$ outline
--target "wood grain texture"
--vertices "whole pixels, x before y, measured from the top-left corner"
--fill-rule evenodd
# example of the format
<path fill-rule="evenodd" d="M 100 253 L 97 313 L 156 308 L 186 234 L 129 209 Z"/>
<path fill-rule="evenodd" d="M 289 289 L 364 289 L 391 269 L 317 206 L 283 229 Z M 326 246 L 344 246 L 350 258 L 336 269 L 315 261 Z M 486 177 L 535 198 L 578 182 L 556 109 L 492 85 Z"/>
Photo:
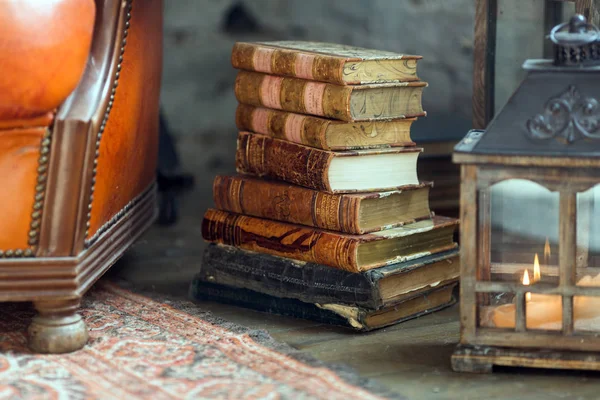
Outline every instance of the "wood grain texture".
<path fill-rule="evenodd" d="M 589 370 L 600 371 L 600 357 L 597 353 L 583 352 L 554 351 L 550 352 L 546 351 L 540 352 L 533 350 L 521 350 L 498 347 L 481 347 L 459 346 L 452 356 L 452 367 L 456 372 L 488 373 L 492 372 L 494 366 L 520 367 L 537 368 L 583 370 Z"/>
<path fill-rule="evenodd" d="M 133 2 L 129 24 L 128 34 L 121 45 L 125 47 L 121 69 L 117 74 L 118 84 L 106 126 L 99 144 L 93 198 L 91 202 L 91 214 L 86 238 L 89 242 L 120 211 L 133 199 L 147 189 L 154 180 L 158 153 L 158 118 L 160 85 L 162 62 L 162 0 L 157 0 Z"/>
<path fill-rule="evenodd" d="M 35 352 L 42 353 L 59 354 L 72 352 L 83 348 L 87 342 L 89 337 L 87 328 L 83 320 L 77 311 L 80 305 L 80 298 L 75 298 L 71 299 L 66 299 L 39 301 L 34 303 L 39 314 L 33 318 L 32 322 L 28 329 L 28 333 L 29 347 Z"/>
<path fill-rule="evenodd" d="M 577 196 L 576 192 L 566 191 L 560 191 L 559 210 L 559 287 L 573 287 L 576 283 L 576 265 L 577 243 Z M 562 316 L 562 327 L 563 331 L 567 336 L 573 333 L 574 314 L 573 316 L 573 296 L 562 296 L 563 305 Z"/>
<path fill-rule="evenodd" d="M 83 252 L 70 257 L 22 258 L 0 260 L 0 302 L 7 301 L 52 301 L 57 299 L 80 298 L 91 287 L 94 282 L 110 268 L 152 223 L 156 215 L 156 188 L 153 187 L 142 195 L 139 199 L 106 233 L 103 237 Z"/>
<path fill-rule="evenodd" d="M 0 54 L 2 54 L 2 72 L 0 76 L 0 120 L 19 120 L 37 117 L 41 118 L 50 111 L 54 111 L 75 88 L 82 75 L 87 63 L 94 26 L 95 4 L 94 0 L 62 0 L 50 2 L 41 6 L 38 0 L 9 0 L 3 2 L 0 8 Z"/>
<path fill-rule="evenodd" d="M 473 65 L 473 129 L 485 129 L 487 125 L 492 119 L 494 112 L 494 71 L 496 39 L 496 24 L 497 0 L 476 0 L 475 15 Z"/>
<path fill-rule="evenodd" d="M 453 160 L 455 163 L 468 164 L 490 164 L 516 166 L 541 167 L 556 167 L 579 168 L 596 168 L 600 167 L 600 158 L 568 157 L 554 157 L 532 156 L 518 156 L 520 157 L 509 156 L 472 154 L 462 153 L 453 153 Z"/>
<path fill-rule="evenodd" d="M 461 268 L 460 297 L 461 325 L 461 343 L 469 343 L 470 339 L 475 335 L 477 322 L 477 309 L 475 289 L 475 283 L 478 278 L 478 255 L 477 246 L 478 242 L 477 211 L 477 191 L 476 187 L 477 177 L 477 166 L 466 165 L 461 167 L 461 178 L 460 219 L 461 226 L 460 231 L 460 240 L 461 248 L 460 252 Z"/>

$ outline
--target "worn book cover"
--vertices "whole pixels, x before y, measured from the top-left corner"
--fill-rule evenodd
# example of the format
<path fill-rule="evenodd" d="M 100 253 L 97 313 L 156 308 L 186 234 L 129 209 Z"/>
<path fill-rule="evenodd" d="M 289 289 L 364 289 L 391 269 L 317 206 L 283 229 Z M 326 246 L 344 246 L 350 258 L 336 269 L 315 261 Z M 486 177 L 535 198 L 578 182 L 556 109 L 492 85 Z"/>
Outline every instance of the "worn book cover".
<path fill-rule="evenodd" d="M 384 230 L 430 218 L 432 214 L 429 207 L 429 193 L 432 183 L 423 183 L 385 192 L 372 192 L 349 194 L 332 194 L 283 182 L 240 175 L 238 176 L 216 176 L 213 185 L 213 199 L 217 209 L 263 218 L 309 226 L 351 234 L 361 234 Z"/>
<path fill-rule="evenodd" d="M 342 85 L 393 82 L 418 81 L 417 64 L 422 57 L 415 55 L 405 55 L 392 52 L 331 43 L 300 41 L 276 41 L 274 42 L 256 42 L 252 43 L 238 42 L 233 47 L 231 59 L 234 68 L 318 81 L 328 82 Z"/>
<path fill-rule="evenodd" d="M 239 71 L 235 84 L 235 96 L 240 103 L 302 114 L 314 115 L 344 121 L 363 121 L 418 117 L 427 115 L 422 106 L 422 96 L 423 90 L 428 84 L 424 82 L 408 82 L 345 86 L 278 76 L 246 71 Z"/>
<path fill-rule="evenodd" d="M 393 305 L 430 289 L 457 281 L 459 276 L 459 259 L 458 249 L 440 253 L 359 273 L 353 273 L 318 264 L 247 251 L 230 246 L 210 244 L 205 251 L 199 276 L 203 281 L 247 289 L 282 298 L 291 298 L 311 303 L 334 303 L 358 306 L 368 309 L 376 310 Z"/>
<path fill-rule="evenodd" d="M 374 311 L 360 307 L 331 303 L 313 303 L 287 298 L 276 297 L 246 289 L 239 288 L 207 282 L 197 276 L 193 281 L 190 287 L 190 297 L 200 301 L 213 301 L 248 308 L 258 311 L 311 320 L 322 323 L 342 326 L 358 331 L 368 331 L 385 327 L 412 319 L 443 309 L 456 303 L 456 296 L 454 292 L 457 284 L 455 283 L 435 288 L 390 307 Z"/>
<path fill-rule="evenodd" d="M 417 118 L 353 122 L 347 122 L 253 106 L 243 104 L 239 104 L 236 111 L 236 125 L 240 131 L 250 131 L 308 146 L 326 150 L 345 150 L 364 149 L 382 147 L 403 147 L 415 145 L 410 136 L 410 127 Z"/>
<path fill-rule="evenodd" d="M 417 174 L 417 159 L 422 149 L 414 147 L 344 151 L 336 152 L 317 149 L 255 133 L 240 132 L 238 136 L 236 158 L 236 168 L 238 173 L 280 180 L 317 190 L 333 193 L 343 193 L 391 190 L 408 185 L 419 185 Z"/>
<path fill-rule="evenodd" d="M 213 209 L 209 209 L 205 214 L 202 225 L 202 236 L 206 241 L 238 247 L 247 250 L 321 264 L 353 272 L 360 272 L 383 266 L 406 261 L 452 249 L 457 246 L 453 239 L 453 235 L 458 223 L 455 219 L 436 216 L 431 220 L 425 220 L 388 230 L 361 235 L 352 235 L 232 213 Z"/>

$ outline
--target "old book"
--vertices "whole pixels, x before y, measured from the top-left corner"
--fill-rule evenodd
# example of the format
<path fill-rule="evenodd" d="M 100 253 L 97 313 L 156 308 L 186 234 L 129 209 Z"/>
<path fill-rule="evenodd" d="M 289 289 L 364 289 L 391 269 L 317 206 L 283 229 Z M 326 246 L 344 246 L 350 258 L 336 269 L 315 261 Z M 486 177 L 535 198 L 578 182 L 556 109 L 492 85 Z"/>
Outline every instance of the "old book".
<path fill-rule="evenodd" d="M 410 137 L 410 127 L 416 119 L 412 118 L 389 120 L 353 122 L 346 122 L 252 106 L 239 103 L 236 113 L 236 123 L 239 130 L 256 132 L 276 138 L 326 150 L 348 150 L 381 147 L 415 146 Z"/>
<path fill-rule="evenodd" d="M 386 265 L 401 262 L 452 249 L 457 246 L 452 237 L 459 221 L 453 219 L 436 216 L 431 220 L 425 220 L 388 230 L 361 235 L 351 235 L 232 213 L 213 209 L 209 209 L 205 214 L 202 225 L 202 234 L 205 241 L 234 246 L 247 250 L 321 264 L 353 272 L 360 272 Z"/>
<path fill-rule="evenodd" d="M 235 95 L 240 103 L 303 114 L 315 115 L 345 121 L 363 121 L 383 119 L 419 117 L 426 115 L 422 107 L 422 91 L 428 84 L 424 82 L 410 82 L 377 84 L 354 86 L 346 86 L 264 74 L 255 72 L 240 71 L 237 76 L 235 84 Z"/>
<path fill-rule="evenodd" d="M 282 298 L 291 298 L 312 303 L 334 303 L 352 305 L 375 310 L 390 306 L 431 289 L 457 281 L 459 276 L 459 255 L 457 249 L 369 270 L 362 273 L 353 273 L 315 263 L 301 262 L 290 259 L 248 251 L 230 246 L 210 244 L 205 251 L 199 276 L 202 280 L 214 283 L 247 289 Z"/>
<path fill-rule="evenodd" d="M 429 191 L 433 184 L 427 183 L 387 192 L 373 192 L 350 194 L 331 194 L 282 182 L 255 178 L 247 176 L 216 176 L 213 185 L 213 196 L 216 209 L 242 214 L 353 234 L 360 234 L 384 230 L 429 218 L 431 214 L 429 207 Z"/>
<path fill-rule="evenodd" d="M 271 178 L 318 190 L 334 193 L 350 192 L 383 191 L 408 185 L 418 185 L 417 170 L 417 159 L 421 149 L 415 147 L 344 151 L 336 152 L 317 149 L 282 140 L 274 139 L 268 136 L 241 131 L 238 136 L 236 160 L 236 166 L 238 173 Z"/>
<path fill-rule="evenodd" d="M 234 68 L 265 73 L 333 83 L 344 85 L 351 84 L 362 84 L 386 82 L 418 81 L 417 70 L 417 63 L 423 57 L 414 55 L 406 55 L 390 52 L 329 43 L 294 41 L 281 41 L 277 42 L 236 43 L 233 48 L 231 59 Z"/>
<path fill-rule="evenodd" d="M 377 310 L 366 309 L 362 307 L 331 303 L 322 304 L 318 303 L 303 302 L 295 299 L 277 297 L 249 290 L 203 281 L 197 276 L 190 285 L 190 298 L 202 301 L 213 301 L 280 315 L 311 320 L 322 323 L 342 326 L 359 331 L 368 331 L 396 324 L 440 310 L 456 303 L 456 296 L 454 292 L 456 283 L 436 288 L 392 306 Z"/>

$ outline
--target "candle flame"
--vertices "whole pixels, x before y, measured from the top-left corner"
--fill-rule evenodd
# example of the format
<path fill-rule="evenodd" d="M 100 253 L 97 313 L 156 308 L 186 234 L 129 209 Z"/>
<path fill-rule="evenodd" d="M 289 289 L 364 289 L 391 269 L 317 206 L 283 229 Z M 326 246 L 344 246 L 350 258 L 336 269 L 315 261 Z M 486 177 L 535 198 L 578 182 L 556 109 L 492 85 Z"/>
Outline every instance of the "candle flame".
<path fill-rule="evenodd" d="M 530 285 L 530 281 L 529 274 L 527 269 L 525 269 L 522 281 L 523 285 Z M 526 295 L 526 301 L 530 301 L 531 299 L 531 293 L 527 292 Z"/>
<path fill-rule="evenodd" d="M 551 255 L 551 250 L 548 238 L 547 236 L 545 243 L 544 250 L 544 258 L 546 261 L 547 264 L 547 261 Z"/>
<path fill-rule="evenodd" d="M 539 263 L 538 255 L 536 252 L 534 259 L 534 264 L 533 281 L 534 283 L 540 280 L 541 278 L 540 264 Z"/>
<path fill-rule="evenodd" d="M 523 275 L 522 284 L 525 285 L 530 285 L 530 279 L 529 274 L 527 269 L 526 268 Z"/>

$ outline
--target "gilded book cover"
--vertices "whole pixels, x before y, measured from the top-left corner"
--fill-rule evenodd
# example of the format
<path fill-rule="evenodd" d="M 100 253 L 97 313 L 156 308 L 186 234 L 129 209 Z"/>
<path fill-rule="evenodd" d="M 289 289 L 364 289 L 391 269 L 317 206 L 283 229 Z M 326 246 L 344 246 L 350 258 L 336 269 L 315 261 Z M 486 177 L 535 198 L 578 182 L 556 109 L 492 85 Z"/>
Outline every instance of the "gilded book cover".
<path fill-rule="evenodd" d="M 397 147 L 416 146 L 410 136 L 410 128 L 416 118 L 351 122 L 346 122 L 308 115 L 294 113 L 243 104 L 239 104 L 236 111 L 236 125 L 240 131 L 249 131 L 308 146 L 326 150 L 347 150 L 389 147 Z"/>
<path fill-rule="evenodd" d="M 407 55 L 384 51 L 330 43 L 299 41 L 277 41 L 275 42 L 261 42 L 249 43 L 239 42 L 234 45 L 231 58 L 234 68 L 271 74 L 344 85 L 377 83 L 418 81 L 417 70 L 417 62 L 423 57 L 415 55 Z"/>
<path fill-rule="evenodd" d="M 429 190 L 434 184 L 428 182 L 386 192 L 371 192 L 351 194 L 331 194 L 282 182 L 245 176 L 216 176 L 213 185 L 213 198 L 217 209 L 253 216 L 293 223 L 352 234 L 363 234 L 388 229 L 426 219 L 431 217 L 428 198 Z"/>
<path fill-rule="evenodd" d="M 399 187 L 419 184 L 417 173 L 417 159 L 422 149 L 415 147 L 343 151 L 337 152 L 321 150 L 258 134 L 247 132 L 239 132 L 236 156 L 237 173 L 286 181 L 297 185 L 331 193 L 343 193 L 392 190 Z"/>
<path fill-rule="evenodd" d="M 427 115 L 422 106 L 422 96 L 423 90 L 428 84 L 424 82 L 408 82 L 345 86 L 294 78 L 271 75 L 256 72 L 240 71 L 236 77 L 235 88 L 235 96 L 240 103 L 302 114 L 314 115 L 344 121 L 366 121 L 419 117 Z"/>
<path fill-rule="evenodd" d="M 401 262 L 456 248 L 453 235 L 458 223 L 455 219 L 436 216 L 431 220 L 425 220 L 388 230 L 361 235 L 352 235 L 232 213 L 209 208 L 205 214 L 202 225 L 202 234 L 205 241 L 238 247 L 247 250 L 316 263 L 355 272 L 360 272 L 390 264 Z"/>

